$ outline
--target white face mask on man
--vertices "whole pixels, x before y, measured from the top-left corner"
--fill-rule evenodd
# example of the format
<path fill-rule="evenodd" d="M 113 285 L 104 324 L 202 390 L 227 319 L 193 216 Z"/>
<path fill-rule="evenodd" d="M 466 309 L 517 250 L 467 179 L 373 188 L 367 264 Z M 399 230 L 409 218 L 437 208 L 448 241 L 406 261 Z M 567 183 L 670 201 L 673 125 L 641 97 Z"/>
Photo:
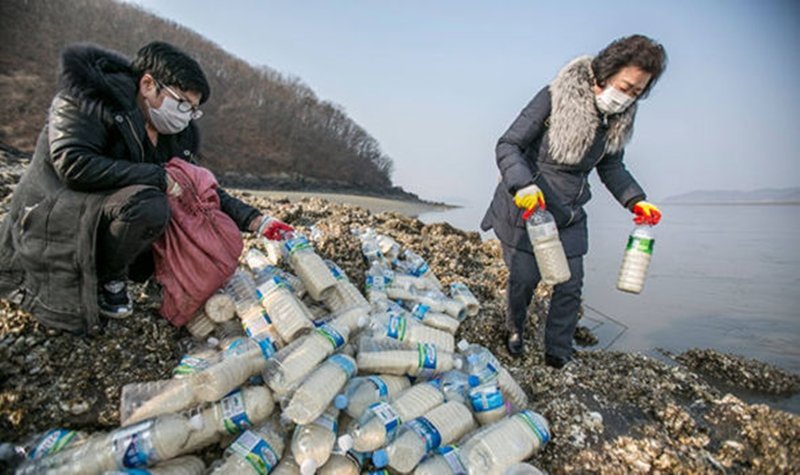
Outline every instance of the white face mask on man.
<path fill-rule="evenodd" d="M 595 96 L 597 106 L 600 111 L 606 114 L 617 114 L 626 110 L 637 98 L 628 95 L 612 86 L 607 86 L 600 94 Z"/>
<path fill-rule="evenodd" d="M 161 106 L 157 108 L 149 107 L 149 117 L 153 126 L 160 134 L 169 135 L 176 134 L 184 130 L 192 119 L 192 111 L 183 112 L 179 108 L 179 101 L 168 95 L 163 98 Z"/>

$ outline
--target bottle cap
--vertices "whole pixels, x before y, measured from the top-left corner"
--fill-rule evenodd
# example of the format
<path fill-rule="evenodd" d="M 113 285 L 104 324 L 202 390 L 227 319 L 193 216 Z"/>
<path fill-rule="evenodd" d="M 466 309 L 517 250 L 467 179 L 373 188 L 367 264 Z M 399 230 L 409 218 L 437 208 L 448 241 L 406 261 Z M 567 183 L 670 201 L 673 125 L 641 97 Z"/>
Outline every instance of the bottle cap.
<path fill-rule="evenodd" d="M 316 472 L 317 464 L 314 460 L 309 458 L 304 460 L 300 465 L 300 471 L 302 475 L 312 475 Z"/>
<path fill-rule="evenodd" d="M 189 423 L 192 430 L 197 431 L 202 430 L 204 426 L 204 421 L 202 415 L 203 414 L 195 414 L 189 419 Z"/>
<path fill-rule="evenodd" d="M 359 317 L 359 318 L 357 322 L 357 326 L 360 328 L 361 328 L 367 325 L 368 321 L 367 317 L 363 316 Z"/>
<path fill-rule="evenodd" d="M 460 370 L 464 367 L 464 363 L 462 359 L 460 358 L 454 358 L 453 365 L 455 369 Z"/>
<path fill-rule="evenodd" d="M 207 340 L 208 345 L 212 346 L 213 347 L 217 347 L 220 343 L 219 339 L 218 339 L 214 337 L 209 337 Z"/>
<path fill-rule="evenodd" d="M 379 449 L 373 453 L 372 457 L 372 461 L 374 465 L 378 468 L 383 468 L 388 464 L 389 460 L 388 454 L 385 449 Z"/>
<path fill-rule="evenodd" d="M 478 376 L 474 375 L 469 375 L 468 379 L 468 383 L 470 387 L 476 387 L 480 384 L 480 380 Z"/>
<path fill-rule="evenodd" d="M 338 445 L 341 450 L 345 452 L 349 451 L 354 445 L 353 437 L 349 434 L 345 434 L 338 438 Z"/>
<path fill-rule="evenodd" d="M 460 351 L 463 352 L 467 350 L 469 346 L 469 344 L 466 339 L 463 339 L 458 342 L 457 346 Z"/>
<path fill-rule="evenodd" d="M 337 409 L 342 410 L 346 408 L 347 408 L 348 404 L 349 401 L 347 396 L 343 394 L 340 394 L 335 397 L 334 401 L 334 405 Z"/>

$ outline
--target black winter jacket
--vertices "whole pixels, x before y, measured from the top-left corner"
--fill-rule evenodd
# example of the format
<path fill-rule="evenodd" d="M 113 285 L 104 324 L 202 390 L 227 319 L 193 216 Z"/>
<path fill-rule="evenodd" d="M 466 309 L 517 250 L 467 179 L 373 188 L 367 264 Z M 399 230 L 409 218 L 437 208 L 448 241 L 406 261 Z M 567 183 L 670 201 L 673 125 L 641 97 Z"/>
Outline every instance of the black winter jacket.
<path fill-rule="evenodd" d="M 131 185 L 149 185 L 164 191 L 166 187 L 166 173 L 162 163 L 148 162 L 144 146 L 147 139 L 143 114 L 136 102 L 137 80 L 130 68 L 130 61 L 119 54 L 90 45 L 75 45 L 62 53 L 59 90 L 51 105 L 47 122 L 38 139 L 32 161 L 14 192 L 9 212 L 0 226 L 0 297 L 19 291 L 23 308 L 30 311 L 45 325 L 80 333 L 90 332 L 98 327 L 97 284 L 95 265 L 96 232 L 103 200 L 109 194 L 120 188 Z M 198 152 L 199 134 L 193 123 L 187 129 L 175 135 L 158 137 L 165 142 L 171 155 L 192 161 Z M 222 208 L 243 231 L 259 211 L 219 190 Z"/>

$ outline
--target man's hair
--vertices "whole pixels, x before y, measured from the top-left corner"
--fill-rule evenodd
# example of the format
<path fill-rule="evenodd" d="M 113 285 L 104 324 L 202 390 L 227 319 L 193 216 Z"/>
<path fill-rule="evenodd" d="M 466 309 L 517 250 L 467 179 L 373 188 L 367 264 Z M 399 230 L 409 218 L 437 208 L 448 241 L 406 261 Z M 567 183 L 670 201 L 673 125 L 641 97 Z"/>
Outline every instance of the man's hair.
<path fill-rule="evenodd" d="M 210 87 L 206 77 L 199 64 L 187 54 L 169 43 L 155 41 L 146 45 L 139 50 L 132 62 L 131 66 L 139 81 L 145 73 L 149 73 L 159 82 L 167 86 L 173 86 L 186 91 L 193 91 L 201 94 L 200 103 L 207 101 L 210 95 Z"/>
<path fill-rule="evenodd" d="M 646 36 L 638 34 L 620 38 L 615 40 L 598 53 L 591 63 L 591 68 L 598 86 L 605 86 L 606 82 L 621 69 L 631 65 L 651 74 L 651 78 L 640 97 L 646 97 L 665 69 L 667 64 L 667 54 L 665 49 L 661 44 Z"/>

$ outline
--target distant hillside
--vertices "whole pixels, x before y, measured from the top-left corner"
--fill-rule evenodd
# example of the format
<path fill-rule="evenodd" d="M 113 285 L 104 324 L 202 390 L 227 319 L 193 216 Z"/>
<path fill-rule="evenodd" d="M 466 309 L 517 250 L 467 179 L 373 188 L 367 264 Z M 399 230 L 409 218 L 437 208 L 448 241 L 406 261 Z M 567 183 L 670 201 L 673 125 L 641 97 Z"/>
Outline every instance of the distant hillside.
<path fill-rule="evenodd" d="M 382 152 L 376 140 L 350 118 L 339 105 L 319 100 L 313 91 L 298 78 L 286 76 L 266 66 L 255 67 L 230 54 L 195 32 L 130 5 L 107 0 L 3 0 L 0 4 L 0 141 L 27 152 L 32 150 L 56 87 L 56 73 L 60 49 L 73 42 L 93 42 L 132 57 L 141 46 L 152 40 L 162 40 L 175 44 L 197 58 L 209 78 L 212 90 L 211 99 L 204 107 L 207 115 L 197 123 L 203 132 L 203 161 L 229 184 L 297 188 L 351 189 L 369 193 L 405 195 L 401 189 L 391 187 L 392 160 Z"/>
<path fill-rule="evenodd" d="M 710 191 L 702 190 L 671 196 L 664 200 L 665 203 L 684 204 L 718 204 L 761 203 L 765 204 L 770 203 L 800 203 L 800 187 L 792 187 L 794 188 L 771 189 L 762 189 L 750 191 L 718 190 L 712 190 Z"/>

